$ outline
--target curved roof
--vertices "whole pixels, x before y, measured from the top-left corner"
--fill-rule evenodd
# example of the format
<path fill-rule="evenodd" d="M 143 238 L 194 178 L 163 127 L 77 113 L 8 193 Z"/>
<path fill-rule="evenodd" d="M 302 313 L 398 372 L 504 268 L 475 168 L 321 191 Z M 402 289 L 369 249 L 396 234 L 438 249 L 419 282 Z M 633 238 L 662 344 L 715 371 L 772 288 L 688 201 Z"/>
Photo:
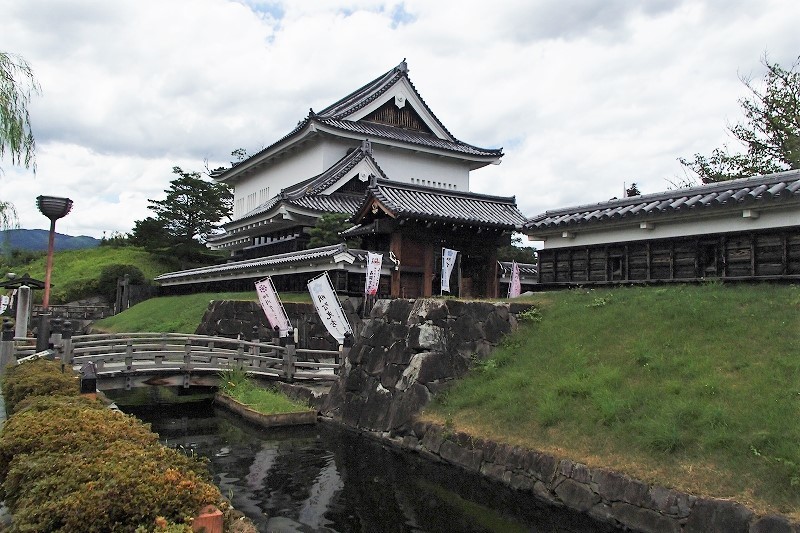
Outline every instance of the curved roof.
<path fill-rule="evenodd" d="M 363 137 L 365 135 L 378 139 L 449 152 L 458 155 L 491 160 L 502 157 L 503 153 L 502 148 L 494 149 L 476 147 L 456 139 L 434 114 L 427 105 L 409 78 L 407 65 L 404 59 L 400 64 L 353 92 L 317 113 L 310 109 L 308 116 L 297 124 L 293 130 L 283 137 L 252 156 L 227 168 L 211 174 L 214 179 L 224 181 L 239 174 L 240 170 L 256 165 L 269 154 L 280 151 L 306 135 L 313 134 L 314 130 L 320 128 L 327 128 Z M 446 134 L 446 140 L 430 134 L 366 121 L 354 121 L 350 117 L 382 96 L 401 80 L 405 80 L 424 109 L 425 114 Z"/>
<path fill-rule="evenodd" d="M 528 220 L 525 226 L 525 230 L 536 230 L 562 228 L 587 225 L 612 220 L 635 219 L 645 219 L 672 214 L 709 212 L 713 210 L 732 207 L 765 206 L 788 200 L 800 200 L 800 169 L 784 172 L 709 184 L 695 187 L 672 190 L 658 193 L 611 200 L 595 204 L 589 204 L 547 211 Z"/>
<path fill-rule="evenodd" d="M 384 207 L 390 211 L 392 216 L 399 218 L 418 218 L 496 227 L 508 229 L 520 229 L 525 221 L 525 217 L 518 211 L 514 197 L 502 197 L 428 187 L 375 179 L 368 189 L 368 196 L 355 218 L 363 218 L 375 199 Z"/>

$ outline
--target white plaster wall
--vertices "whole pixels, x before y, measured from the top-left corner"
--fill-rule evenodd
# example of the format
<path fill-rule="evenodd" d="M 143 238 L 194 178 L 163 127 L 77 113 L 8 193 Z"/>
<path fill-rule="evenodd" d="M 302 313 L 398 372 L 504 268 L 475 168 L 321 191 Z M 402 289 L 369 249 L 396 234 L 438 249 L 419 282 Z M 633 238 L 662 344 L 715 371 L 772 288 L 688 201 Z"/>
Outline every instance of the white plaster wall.
<path fill-rule="evenodd" d="M 543 244 L 543 249 L 553 249 L 621 242 L 732 232 L 768 229 L 793 226 L 800 226 L 800 207 L 794 205 L 789 208 L 776 208 L 758 211 L 758 218 L 743 218 L 741 209 L 727 212 L 723 215 L 712 218 L 689 217 L 667 221 L 654 221 L 653 229 L 640 229 L 638 219 L 634 224 L 629 223 L 612 226 L 606 225 L 606 229 L 588 230 L 574 229 L 574 238 L 562 237 L 561 230 L 555 235 L 548 235 Z M 532 238 L 540 239 L 544 235 L 536 233 Z"/>
<path fill-rule="evenodd" d="M 428 185 L 427 181 L 446 184 L 455 186 L 454 190 L 469 191 L 469 163 L 449 158 L 431 156 L 421 153 L 413 153 L 406 150 L 388 148 L 373 144 L 373 151 L 374 157 L 378 164 L 390 179 L 408 183 L 419 183 L 414 180 L 425 180 L 418 184 Z M 454 187 L 442 187 L 452 190 Z"/>
<path fill-rule="evenodd" d="M 269 198 L 273 197 L 285 188 L 321 173 L 324 169 L 323 164 L 323 155 L 324 147 L 319 144 L 315 144 L 300 152 L 293 153 L 280 159 L 276 162 L 261 168 L 251 175 L 238 181 L 235 187 L 234 198 L 234 219 L 248 212 L 246 198 L 252 193 L 258 194 L 264 187 L 269 187 Z M 245 199 L 244 207 L 240 211 L 238 199 Z M 256 204 L 261 205 L 257 200 Z"/>

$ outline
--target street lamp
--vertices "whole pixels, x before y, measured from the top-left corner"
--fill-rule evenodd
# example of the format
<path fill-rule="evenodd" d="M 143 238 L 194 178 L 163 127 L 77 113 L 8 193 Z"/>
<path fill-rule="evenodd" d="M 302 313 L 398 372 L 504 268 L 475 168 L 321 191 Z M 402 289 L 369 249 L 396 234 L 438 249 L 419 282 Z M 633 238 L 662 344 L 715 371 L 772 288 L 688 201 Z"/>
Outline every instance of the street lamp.
<path fill-rule="evenodd" d="M 55 226 L 56 220 L 65 216 L 69 213 L 72 207 L 73 203 L 72 199 L 59 197 L 45 196 L 38 196 L 36 200 L 38 209 L 51 221 L 49 233 L 48 250 L 46 264 L 45 291 L 43 299 L 43 310 L 47 310 L 49 305 L 50 285 L 54 248 Z"/>
<path fill-rule="evenodd" d="M 51 220 L 49 234 L 47 260 L 46 261 L 46 271 L 43 302 L 43 311 L 40 319 L 39 328 L 37 334 L 37 342 L 36 346 L 37 352 L 45 351 L 49 346 L 50 328 L 48 314 L 52 267 L 54 250 L 55 228 L 56 220 L 65 216 L 69 213 L 72 207 L 73 203 L 71 199 L 58 197 L 46 196 L 38 196 L 36 200 L 38 210 Z"/>

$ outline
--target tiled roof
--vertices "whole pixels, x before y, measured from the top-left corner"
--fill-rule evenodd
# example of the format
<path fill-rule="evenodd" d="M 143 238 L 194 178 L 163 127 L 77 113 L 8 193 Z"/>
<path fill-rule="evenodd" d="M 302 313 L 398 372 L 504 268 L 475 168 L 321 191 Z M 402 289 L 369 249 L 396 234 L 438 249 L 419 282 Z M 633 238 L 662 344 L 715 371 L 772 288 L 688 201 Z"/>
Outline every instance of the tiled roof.
<path fill-rule="evenodd" d="M 254 275 L 258 275 L 259 271 L 265 267 L 283 266 L 323 259 L 330 259 L 339 253 L 348 252 L 356 257 L 362 259 L 366 256 L 366 252 L 359 250 L 349 250 L 343 243 L 329 246 L 253 259 L 233 262 L 224 264 L 197 268 L 162 274 L 154 279 L 158 282 L 167 282 L 182 279 L 196 278 L 211 275 L 217 276 L 227 274 L 235 274 L 240 275 L 252 270 Z"/>
<path fill-rule="evenodd" d="M 322 173 L 284 189 L 279 194 L 239 217 L 234 222 L 238 222 L 265 213 L 281 203 L 285 203 L 319 211 L 328 211 L 354 214 L 361 202 L 361 197 L 345 194 L 320 195 L 320 193 L 333 185 L 355 167 L 357 163 L 368 157 L 371 159 L 369 144 L 364 142 L 361 147 L 348 154 Z M 373 164 L 383 174 L 376 162 L 372 159 Z"/>
<path fill-rule="evenodd" d="M 784 172 L 734 180 L 689 188 L 685 188 L 586 205 L 552 210 L 529 219 L 524 228 L 530 230 L 570 227 L 623 219 L 639 219 L 643 220 L 666 215 L 688 213 L 694 214 L 705 213 L 711 210 L 734 207 L 763 206 L 793 199 L 800 200 L 800 169 Z"/>
<path fill-rule="evenodd" d="M 537 264 L 518 263 L 520 274 L 529 278 L 535 278 L 537 275 Z M 504 261 L 498 261 L 501 268 L 501 276 L 510 276 L 511 274 L 512 262 Z"/>
<path fill-rule="evenodd" d="M 405 59 L 397 66 L 316 114 L 310 109 L 308 116 L 304 119 L 289 133 L 251 157 L 235 164 L 230 168 L 211 173 L 215 179 L 224 180 L 236 174 L 236 169 L 241 166 L 246 166 L 252 161 L 276 148 L 289 140 L 306 132 L 313 125 L 322 125 L 339 130 L 364 135 L 473 156 L 497 158 L 503 155 L 502 149 L 490 149 L 473 146 L 456 139 L 447 129 L 429 108 L 409 78 Z M 377 99 L 403 78 L 405 78 L 426 111 L 449 138 L 444 140 L 432 135 L 428 135 L 390 126 L 384 126 L 366 122 L 357 122 L 345 119 Z"/>
<path fill-rule="evenodd" d="M 374 184 L 369 187 L 368 203 L 371 195 L 400 218 L 420 218 L 434 220 L 440 220 L 515 229 L 521 228 L 526 219 L 517 209 L 514 197 L 500 197 L 399 183 L 386 180 L 374 180 Z"/>
<path fill-rule="evenodd" d="M 397 141 L 449 151 L 458 152 L 470 155 L 492 157 L 499 157 L 503 155 L 502 149 L 488 149 L 473 146 L 458 140 L 445 140 L 430 134 L 369 122 L 358 122 L 336 119 L 319 119 L 318 122 L 339 130 Z"/>

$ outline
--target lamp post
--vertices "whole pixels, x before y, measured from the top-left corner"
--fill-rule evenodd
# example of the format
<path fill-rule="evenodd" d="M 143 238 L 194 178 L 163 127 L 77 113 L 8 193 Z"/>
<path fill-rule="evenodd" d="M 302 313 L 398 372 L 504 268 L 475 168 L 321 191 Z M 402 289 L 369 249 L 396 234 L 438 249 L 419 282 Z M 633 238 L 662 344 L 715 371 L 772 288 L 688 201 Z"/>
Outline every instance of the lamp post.
<path fill-rule="evenodd" d="M 56 220 L 65 216 L 69 213 L 74 202 L 68 198 L 48 196 L 38 196 L 36 200 L 37 206 L 41 213 L 50 219 L 50 225 L 48 245 L 48 250 L 46 262 L 46 271 L 43 304 L 43 312 L 37 339 L 37 351 L 41 351 L 48 348 L 49 326 L 47 319 L 47 311 L 49 307 L 50 287 L 54 249 L 55 227 Z"/>

